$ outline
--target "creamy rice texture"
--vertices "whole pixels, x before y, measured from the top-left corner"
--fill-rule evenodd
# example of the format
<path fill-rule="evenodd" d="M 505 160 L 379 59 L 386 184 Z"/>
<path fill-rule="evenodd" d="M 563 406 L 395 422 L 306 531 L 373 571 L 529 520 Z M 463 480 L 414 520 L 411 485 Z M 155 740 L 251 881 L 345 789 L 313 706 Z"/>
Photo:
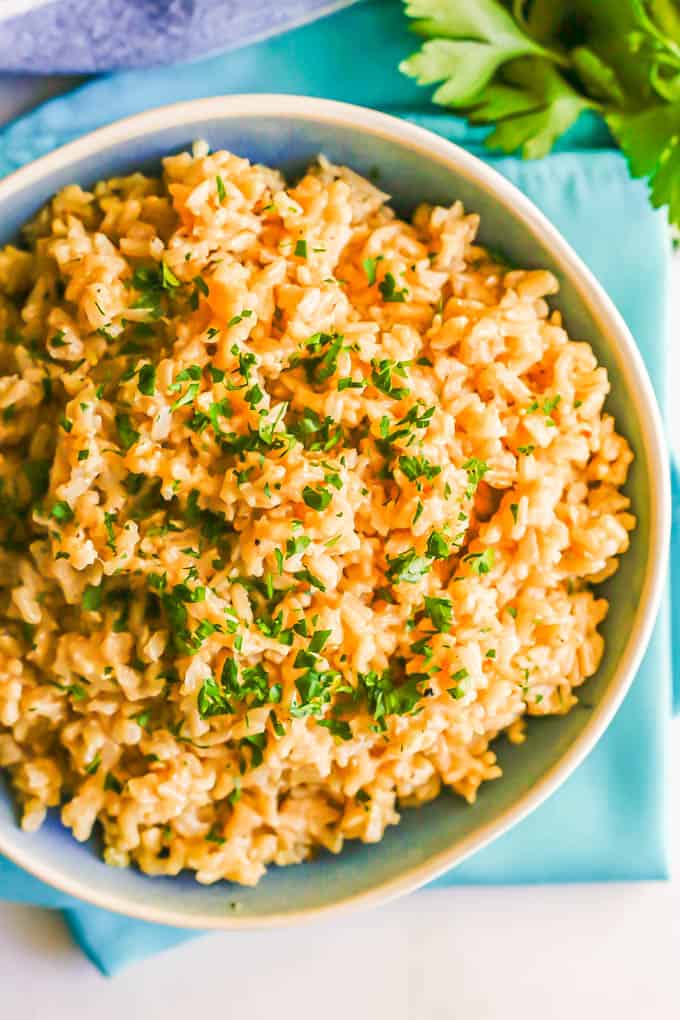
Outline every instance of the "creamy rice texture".
<path fill-rule="evenodd" d="M 502 730 L 521 740 L 524 716 L 566 713 L 577 701 L 574 691 L 599 666 L 604 644 L 597 629 L 608 608 L 591 587 L 614 572 L 635 522 L 622 491 L 632 454 L 603 407 L 609 384 L 588 343 L 570 339 L 545 299 L 558 288 L 549 272 L 511 270 L 474 242 L 478 219 L 461 208 L 417 207 L 411 223 L 399 220 L 373 184 L 322 159 L 292 188 L 273 170 L 197 144 L 193 152 L 168 157 L 160 180 L 137 174 L 100 183 L 90 192 L 68 186 L 25 229 L 25 247 L 0 250 L 0 764 L 7 770 L 27 830 L 37 829 L 53 805 L 79 841 L 100 824 L 106 861 L 156 874 L 192 869 L 200 881 L 257 882 L 270 862 L 289 865 L 324 847 L 336 853 L 348 837 L 377 842 L 403 806 L 423 804 L 447 786 L 472 803 L 482 782 L 501 775 L 491 744 Z"/>

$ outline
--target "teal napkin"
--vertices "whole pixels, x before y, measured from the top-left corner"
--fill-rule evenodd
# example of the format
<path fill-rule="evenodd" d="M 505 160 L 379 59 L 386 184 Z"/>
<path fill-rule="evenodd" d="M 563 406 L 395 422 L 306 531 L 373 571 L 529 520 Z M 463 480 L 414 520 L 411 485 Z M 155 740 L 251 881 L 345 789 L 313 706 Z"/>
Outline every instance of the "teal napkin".
<path fill-rule="evenodd" d="M 274 91 L 322 96 L 376 107 L 407 118 L 479 152 L 541 207 L 586 261 L 617 304 L 639 344 L 661 404 L 665 402 L 664 344 L 668 290 L 669 244 L 663 217 L 650 209 L 644 185 L 630 180 L 623 160 L 598 122 L 584 119 L 561 143 L 559 152 L 539 162 L 527 163 L 511 158 L 492 159 L 480 146 L 481 134 L 429 104 L 427 94 L 397 72 L 398 61 L 412 50 L 417 41 L 408 33 L 400 4 L 392 0 L 373 0 L 277 38 L 196 64 L 103 77 L 67 96 L 49 102 L 0 133 L 0 176 L 83 133 L 124 116 L 167 103 L 215 94 Z M 553 797 L 511 832 L 436 883 L 442 885 L 469 883 L 518 883 L 665 878 L 667 865 L 664 790 L 665 751 L 670 707 L 671 650 L 669 628 L 669 601 L 665 601 L 649 649 L 630 692 L 610 729 L 586 761 Z M 82 904 L 45 886 L 0 858 L 0 897 L 64 909 L 67 921 L 82 949 L 107 975 L 133 960 L 190 938 L 191 932 L 133 921 Z"/>

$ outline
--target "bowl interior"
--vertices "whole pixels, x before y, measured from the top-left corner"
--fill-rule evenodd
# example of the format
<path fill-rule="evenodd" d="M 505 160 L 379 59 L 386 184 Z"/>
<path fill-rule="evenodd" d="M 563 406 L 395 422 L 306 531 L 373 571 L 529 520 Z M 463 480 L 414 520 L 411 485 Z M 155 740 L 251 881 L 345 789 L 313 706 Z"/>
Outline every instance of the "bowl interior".
<path fill-rule="evenodd" d="M 519 214 L 467 173 L 427 158 L 398 140 L 350 123 L 324 123 L 296 115 L 282 117 L 273 113 L 245 118 L 210 114 L 187 125 L 179 123 L 107 145 L 19 189 L 9 199 L 0 194 L 0 243 L 12 239 L 21 225 L 59 188 L 74 181 L 86 187 L 101 178 L 145 167 L 157 168 L 161 156 L 188 147 L 196 138 L 281 169 L 290 177 L 300 173 L 319 152 L 366 175 L 377 166 L 379 186 L 392 195 L 398 210 L 407 213 L 421 200 L 445 203 L 461 198 L 468 208 L 481 214 L 481 240 L 504 253 L 511 262 L 526 267 L 549 267 L 559 276 L 562 288 L 556 304 L 562 310 L 571 335 L 588 340 L 609 371 L 613 392 L 607 404 L 636 454 L 627 489 L 639 521 L 630 552 L 622 558 L 620 570 L 605 586 L 612 605 L 604 629 L 608 650 L 601 669 L 584 690 L 584 706 L 566 716 L 531 721 L 528 743 L 516 747 L 501 739 L 497 748 L 505 775 L 501 781 L 485 784 L 474 808 L 447 794 L 421 809 L 404 811 L 401 824 L 390 829 L 381 843 L 372 847 L 349 842 L 342 854 L 289 868 L 273 868 L 254 890 L 225 883 L 205 888 L 190 877 L 150 878 L 131 870 L 119 871 L 102 864 L 93 846 L 77 844 L 54 816 L 37 834 L 25 835 L 18 827 L 9 795 L 0 796 L 0 836 L 5 850 L 44 872 L 58 873 L 62 878 L 115 900 L 120 908 L 195 924 L 265 918 L 324 908 L 387 883 L 455 845 L 468 852 L 471 838 L 516 804 L 562 756 L 588 724 L 595 706 L 614 679 L 640 601 L 650 547 L 650 470 L 632 394 L 612 348 L 579 295 L 575 281 L 568 278 L 545 241 L 524 223 Z"/>

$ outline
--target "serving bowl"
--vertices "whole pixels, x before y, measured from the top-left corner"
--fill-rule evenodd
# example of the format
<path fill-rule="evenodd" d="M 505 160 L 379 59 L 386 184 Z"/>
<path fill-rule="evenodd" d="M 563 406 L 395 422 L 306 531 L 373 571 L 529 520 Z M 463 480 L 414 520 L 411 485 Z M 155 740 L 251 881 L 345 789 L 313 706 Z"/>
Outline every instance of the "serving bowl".
<path fill-rule="evenodd" d="M 528 742 L 519 746 L 500 741 L 497 749 L 504 777 L 483 786 L 474 809 L 447 793 L 418 810 L 405 810 L 400 825 L 389 829 L 380 845 L 348 843 L 340 856 L 326 855 L 296 867 L 272 868 L 257 887 L 248 889 L 225 882 L 205 888 L 191 877 L 151 878 L 131 869 L 116 870 L 103 864 L 93 843 L 79 845 L 54 814 L 37 834 L 20 830 L 8 790 L 0 789 L 0 851 L 44 881 L 93 904 L 132 916 L 185 927 L 232 928 L 289 924 L 359 905 L 369 905 L 409 891 L 451 868 L 522 819 L 564 781 L 602 735 L 629 687 L 650 636 L 661 594 L 669 537 L 670 504 L 667 463 L 659 413 L 645 367 L 624 322 L 597 282 L 556 230 L 530 202 L 500 175 L 459 147 L 403 121 L 359 107 L 303 97 L 261 95 L 220 97 L 161 108 L 114 124 L 50 154 L 0 182 L 0 243 L 6 243 L 53 193 L 74 181 L 85 187 L 102 178 L 142 168 L 157 169 L 161 156 L 189 147 L 196 138 L 281 169 L 289 178 L 298 175 L 319 152 L 364 174 L 379 167 L 381 188 L 393 196 L 395 207 L 405 213 L 422 200 L 447 204 L 458 198 L 481 216 L 481 240 L 519 266 L 551 268 L 562 284 L 557 304 L 572 335 L 589 341 L 609 373 L 613 390 L 607 404 L 636 454 L 627 487 L 639 523 L 620 568 L 603 590 L 612 605 L 603 629 L 607 644 L 603 663 L 586 688 L 592 710 L 530 721 Z"/>

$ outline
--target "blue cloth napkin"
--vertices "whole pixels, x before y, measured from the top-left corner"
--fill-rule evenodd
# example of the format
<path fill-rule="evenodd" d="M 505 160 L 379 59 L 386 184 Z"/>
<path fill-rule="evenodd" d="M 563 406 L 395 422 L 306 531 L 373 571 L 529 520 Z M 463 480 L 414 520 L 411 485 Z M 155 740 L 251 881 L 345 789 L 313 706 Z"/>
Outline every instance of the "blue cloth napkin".
<path fill-rule="evenodd" d="M 67 141 L 119 117 L 169 102 L 220 93 L 278 91 L 342 99 L 384 109 L 418 123 L 480 152 L 480 133 L 429 104 L 425 93 L 395 71 L 398 63 L 417 43 L 407 31 L 400 5 L 392 0 L 372 0 L 285 35 L 198 64 L 148 72 L 130 72 L 100 79 L 65 97 L 52 101 L 0 133 L 0 175 Z M 667 876 L 664 785 L 667 726 L 670 715 L 670 664 L 669 603 L 666 599 L 642 667 L 618 715 L 592 754 L 553 797 L 511 832 L 442 879 L 437 884 L 657 879 Z M 588 263 L 620 308 L 639 344 L 662 406 L 665 400 L 664 344 L 670 247 L 663 217 L 650 209 L 644 185 L 630 180 L 623 160 L 598 122 L 585 120 L 564 139 L 557 154 L 530 164 L 509 157 L 489 160 L 537 203 Z M 63 908 L 76 940 L 103 972 L 110 974 L 126 963 L 191 937 L 190 932 L 132 921 L 84 905 L 50 889 L 7 862 L 0 861 L 0 897 Z M 365 55 L 357 71 L 357 40 L 372 41 Z"/>

